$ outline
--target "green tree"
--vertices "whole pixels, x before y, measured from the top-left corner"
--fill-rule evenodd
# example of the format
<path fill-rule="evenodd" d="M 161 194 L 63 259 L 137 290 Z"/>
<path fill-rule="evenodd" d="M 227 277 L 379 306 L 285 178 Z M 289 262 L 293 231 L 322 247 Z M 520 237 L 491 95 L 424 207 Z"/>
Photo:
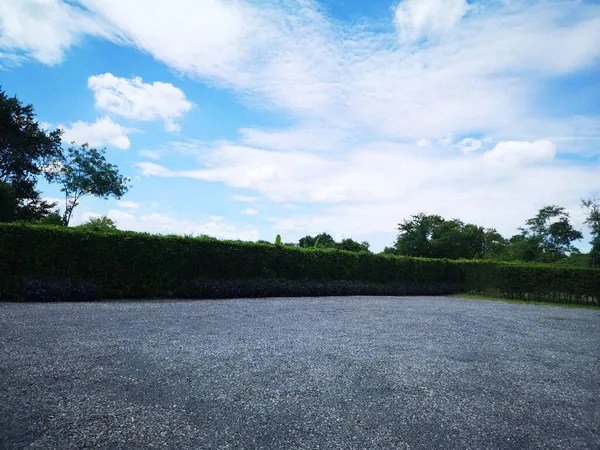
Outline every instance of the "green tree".
<path fill-rule="evenodd" d="M 11 222 L 15 220 L 18 205 L 14 189 L 12 184 L 0 181 L 0 222 Z"/>
<path fill-rule="evenodd" d="M 586 219 L 585 223 L 589 226 L 592 237 L 590 243 L 592 246 L 589 257 L 589 265 L 593 267 L 600 267 L 600 192 L 592 194 L 586 199 L 582 199 L 581 205 L 586 211 Z"/>
<path fill-rule="evenodd" d="M 399 233 L 393 248 L 385 248 L 383 253 L 389 253 L 408 256 L 456 259 L 469 259 L 489 257 L 499 253 L 506 243 L 495 230 L 489 230 L 477 225 L 465 223 L 457 219 L 447 220 L 438 215 L 428 215 L 420 213 L 398 225 Z"/>
<path fill-rule="evenodd" d="M 37 223 L 45 225 L 63 226 L 63 218 L 59 210 L 57 210 L 37 221 L 35 222 Z"/>
<path fill-rule="evenodd" d="M 34 109 L 32 105 L 24 105 L 15 97 L 9 97 L 0 87 L 0 181 L 12 184 L 17 202 L 15 216 L 16 220 L 38 220 L 49 214 L 56 205 L 43 201 L 40 197 L 40 193 L 36 188 L 38 177 L 44 174 L 44 167 L 52 160 L 60 159 L 62 155 L 61 140 L 61 130 L 46 132 L 35 119 Z"/>
<path fill-rule="evenodd" d="M 61 191 L 65 196 L 65 209 L 63 215 L 63 224 L 68 227 L 74 209 L 79 203 L 81 197 L 89 195 L 105 199 L 112 197 L 119 199 L 129 190 L 129 179 L 120 174 L 117 167 L 105 160 L 105 150 L 98 150 L 84 144 L 78 147 L 73 146 L 68 149 L 67 155 L 60 160 L 54 162 L 49 173 L 50 179 L 61 185 Z"/>
<path fill-rule="evenodd" d="M 394 245 L 395 253 L 400 255 L 420 257 L 433 257 L 433 248 L 431 242 L 432 236 L 436 227 L 440 226 L 445 221 L 440 215 L 427 215 L 423 213 L 419 213 L 404 221 L 398 225 L 399 234 Z"/>
<path fill-rule="evenodd" d="M 550 205 L 541 208 L 536 216 L 526 221 L 525 226 L 520 229 L 525 240 L 530 239 L 530 243 L 539 242 L 540 251 L 538 259 L 545 262 L 552 262 L 563 258 L 569 253 L 576 251 L 573 242 L 584 238 L 581 232 L 573 228 L 570 222 L 570 215 L 564 208 L 554 205 Z"/>
<path fill-rule="evenodd" d="M 335 248 L 348 251 L 355 252 L 369 251 L 369 243 L 365 241 L 361 242 L 357 242 L 350 238 L 346 238 L 340 242 L 335 244 Z"/>
<path fill-rule="evenodd" d="M 309 236 L 305 236 L 299 240 L 299 246 L 305 248 L 336 248 L 336 243 L 332 236 L 327 233 L 321 233 L 315 237 Z"/>
<path fill-rule="evenodd" d="M 99 217 L 93 217 L 88 220 L 75 228 L 82 229 L 88 231 L 100 232 L 111 231 L 116 231 L 117 229 L 116 223 L 111 219 L 105 216 Z"/>

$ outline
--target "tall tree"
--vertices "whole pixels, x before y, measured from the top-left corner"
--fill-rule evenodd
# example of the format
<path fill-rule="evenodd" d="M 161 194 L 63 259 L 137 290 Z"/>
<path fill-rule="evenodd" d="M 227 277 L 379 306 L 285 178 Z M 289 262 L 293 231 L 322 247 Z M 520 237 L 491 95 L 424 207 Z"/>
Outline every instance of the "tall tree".
<path fill-rule="evenodd" d="M 17 208 L 15 212 L 15 219 L 34 220 L 39 219 L 50 213 L 54 205 L 44 201 L 40 197 L 40 193 L 36 188 L 37 179 L 40 175 L 44 175 L 43 167 L 51 161 L 62 157 L 61 140 L 61 130 L 46 132 L 35 119 L 34 109 L 32 105 L 24 105 L 15 97 L 9 97 L 0 87 L 0 181 L 12 184 L 17 202 Z"/>
<path fill-rule="evenodd" d="M 15 220 L 16 213 L 17 209 L 17 200 L 15 195 L 15 191 L 12 185 L 8 183 L 0 181 L 0 222 L 11 222 Z"/>
<path fill-rule="evenodd" d="M 60 160 L 54 162 L 48 170 L 49 178 L 61 185 L 61 191 L 65 196 L 65 209 L 63 215 L 63 224 L 68 226 L 74 209 L 78 206 L 81 197 L 89 195 L 105 199 L 112 197 L 119 199 L 129 190 L 129 179 L 120 174 L 117 167 L 105 160 L 105 150 L 98 150 L 84 144 L 78 147 L 73 146 L 69 148 L 65 157 Z"/>
<path fill-rule="evenodd" d="M 583 235 L 571 225 L 569 213 L 562 207 L 551 205 L 541 208 L 536 216 L 526 221 L 525 227 L 520 228 L 524 239 L 533 239 L 539 242 L 541 252 L 540 257 L 541 261 L 549 262 L 556 261 L 565 257 L 567 253 L 577 251 L 572 242 L 582 239 Z"/>
<path fill-rule="evenodd" d="M 589 262 L 590 266 L 595 267 L 600 267 L 600 191 L 592 194 L 586 199 L 582 199 L 582 206 L 586 211 L 586 219 L 585 223 L 589 226 L 592 239 L 590 242 L 592 246 L 590 253 Z"/>

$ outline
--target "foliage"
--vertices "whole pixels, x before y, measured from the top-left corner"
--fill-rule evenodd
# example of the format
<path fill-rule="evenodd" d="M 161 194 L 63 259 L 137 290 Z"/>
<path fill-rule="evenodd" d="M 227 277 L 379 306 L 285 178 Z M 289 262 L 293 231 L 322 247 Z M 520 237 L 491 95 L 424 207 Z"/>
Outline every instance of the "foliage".
<path fill-rule="evenodd" d="M 61 190 L 65 195 L 65 208 L 63 216 L 63 223 L 68 226 L 74 209 L 79 203 L 81 197 L 89 195 L 105 199 L 112 197 L 119 199 L 129 190 L 128 179 L 120 174 L 117 167 L 105 160 L 105 150 L 98 150 L 84 144 L 79 147 L 70 146 L 65 157 L 54 162 L 53 168 L 49 173 L 50 181 L 57 181 L 61 186 Z"/>
<path fill-rule="evenodd" d="M 363 242 L 360 243 L 349 238 L 344 239 L 340 242 L 336 242 L 330 234 L 326 233 L 321 233 L 315 237 L 307 235 L 299 240 L 298 246 L 302 248 L 310 248 L 331 249 L 344 250 L 352 252 L 356 252 L 369 251 L 369 242 Z"/>
<path fill-rule="evenodd" d="M 20 220 L 34 220 L 39 219 L 50 213 L 51 209 L 57 206 L 41 200 L 39 191 L 35 189 L 38 177 L 44 174 L 44 169 L 48 163 L 61 157 L 62 153 L 61 144 L 61 130 L 46 132 L 35 119 L 33 105 L 24 105 L 15 97 L 8 97 L 0 87 L 0 181 L 12 184 L 17 202 L 16 218 Z"/>
<path fill-rule="evenodd" d="M 521 228 L 523 239 L 527 242 L 532 242 L 539 243 L 539 250 L 535 260 L 538 261 L 551 262 L 564 258 L 566 254 L 576 250 L 572 243 L 583 238 L 582 233 L 574 229 L 570 222 L 570 217 L 565 208 L 554 205 L 542 207 L 536 216 L 526 221 L 525 227 Z"/>
<path fill-rule="evenodd" d="M 64 225 L 63 221 L 63 217 L 58 210 L 51 213 L 47 216 L 37 221 L 36 222 L 36 223 L 44 225 L 62 226 Z"/>
<path fill-rule="evenodd" d="M 587 211 L 585 223 L 589 226 L 592 237 L 591 243 L 592 247 L 590 252 L 589 263 L 590 267 L 600 267 L 600 192 L 592 194 L 589 198 L 582 200 L 582 207 Z"/>
<path fill-rule="evenodd" d="M 0 222 L 11 222 L 15 220 L 18 205 L 14 189 L 12 184 L 0 181 Z"/>
<path fill-rule="evenodd" d="M 0 273 L 8 274 L 0 279 L 0 297 L 13 300 L 21 298 L 29 281 L 53 279 L 91 282 L 96 286 L 95 295 L 107 298 L 142 298 L 175 297 L 184 295 L 214 297 L 219 288 L 222 296 L 379 294 L 386 293 L 434 294 L 461 292 L 492 294 L 497 297 L 560 302 L 591 303 L 600 301 L 600 270 L 534 264 L 524 265 L 486 261 L 458 261 L 390 256 L 325 249 L 312 249 L 175 236 L 162 236 L 130 232 L 90 232 L 75 228 L 5 224 L 0 224 Z"/>
<path fill-rule="evenodd" d="M 484 257 L 491 258 L 498 257 L 504 249 L 506 242 L 496 230 L 465 223 L 457 219 L 447 220 L 438 215 L 428 215 L 420 213 L 398 225 L 399 234 L 394 247 L 385 249 L 383 253 L 388 253 L 407 256 L 458 259 L 471 259 Z"/>
<path fill-rule="evenodd" d="M 87 231 L 99 232 L 116 231 L 117 229 L 116 223 L 111 219 L 105 216 L 99 217 L 92 217 L 86 222 L 76 227 L 76 228 Z"/>
<path fill-rule="evenodd" d="M 278 233 L 276 236 L 275 243 L 277 245 L 281 245 L 281 237 Z"/>

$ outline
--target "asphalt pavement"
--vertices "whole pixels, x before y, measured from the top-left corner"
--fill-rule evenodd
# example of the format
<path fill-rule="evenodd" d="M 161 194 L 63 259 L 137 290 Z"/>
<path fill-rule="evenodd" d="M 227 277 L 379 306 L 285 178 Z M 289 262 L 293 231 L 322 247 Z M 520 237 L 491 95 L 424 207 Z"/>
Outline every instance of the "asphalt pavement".
<path fill-rule="evenodd" d="M 7 449 L 329 449 L 600 449 L 600 310 L 572 309 L 437 297 L 333 297 L 323 298 L 214 300 L 204 301 L 151 301 L 36 304 L 0 303 L 0 449 Z"/>

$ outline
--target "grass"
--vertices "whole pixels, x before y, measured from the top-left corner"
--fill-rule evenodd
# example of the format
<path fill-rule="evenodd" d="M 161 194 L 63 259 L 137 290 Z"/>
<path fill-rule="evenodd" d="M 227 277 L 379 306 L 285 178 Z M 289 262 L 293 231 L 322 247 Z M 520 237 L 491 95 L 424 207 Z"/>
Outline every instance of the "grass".
<path fill-rule="evenodd" d="M 461 298 L 477 300 L 481 300 L 496 301 L 508 303 L 524 304 L 540 306 L 545 307 L 550 306 L 566 308 L 591 309 L 596 310 L 600 310 L 600 305 L 587 305 L 567 303 L 558 303 L 546 302 L 528 301 L 511 299 L 507 299 L 497 298 L 483 295 L 464 293 L 466 294 L 454 294 L 447 296 L 454 298 Z M 556 318 L 556 320 L 565 320 L 562 318 Z"/>

